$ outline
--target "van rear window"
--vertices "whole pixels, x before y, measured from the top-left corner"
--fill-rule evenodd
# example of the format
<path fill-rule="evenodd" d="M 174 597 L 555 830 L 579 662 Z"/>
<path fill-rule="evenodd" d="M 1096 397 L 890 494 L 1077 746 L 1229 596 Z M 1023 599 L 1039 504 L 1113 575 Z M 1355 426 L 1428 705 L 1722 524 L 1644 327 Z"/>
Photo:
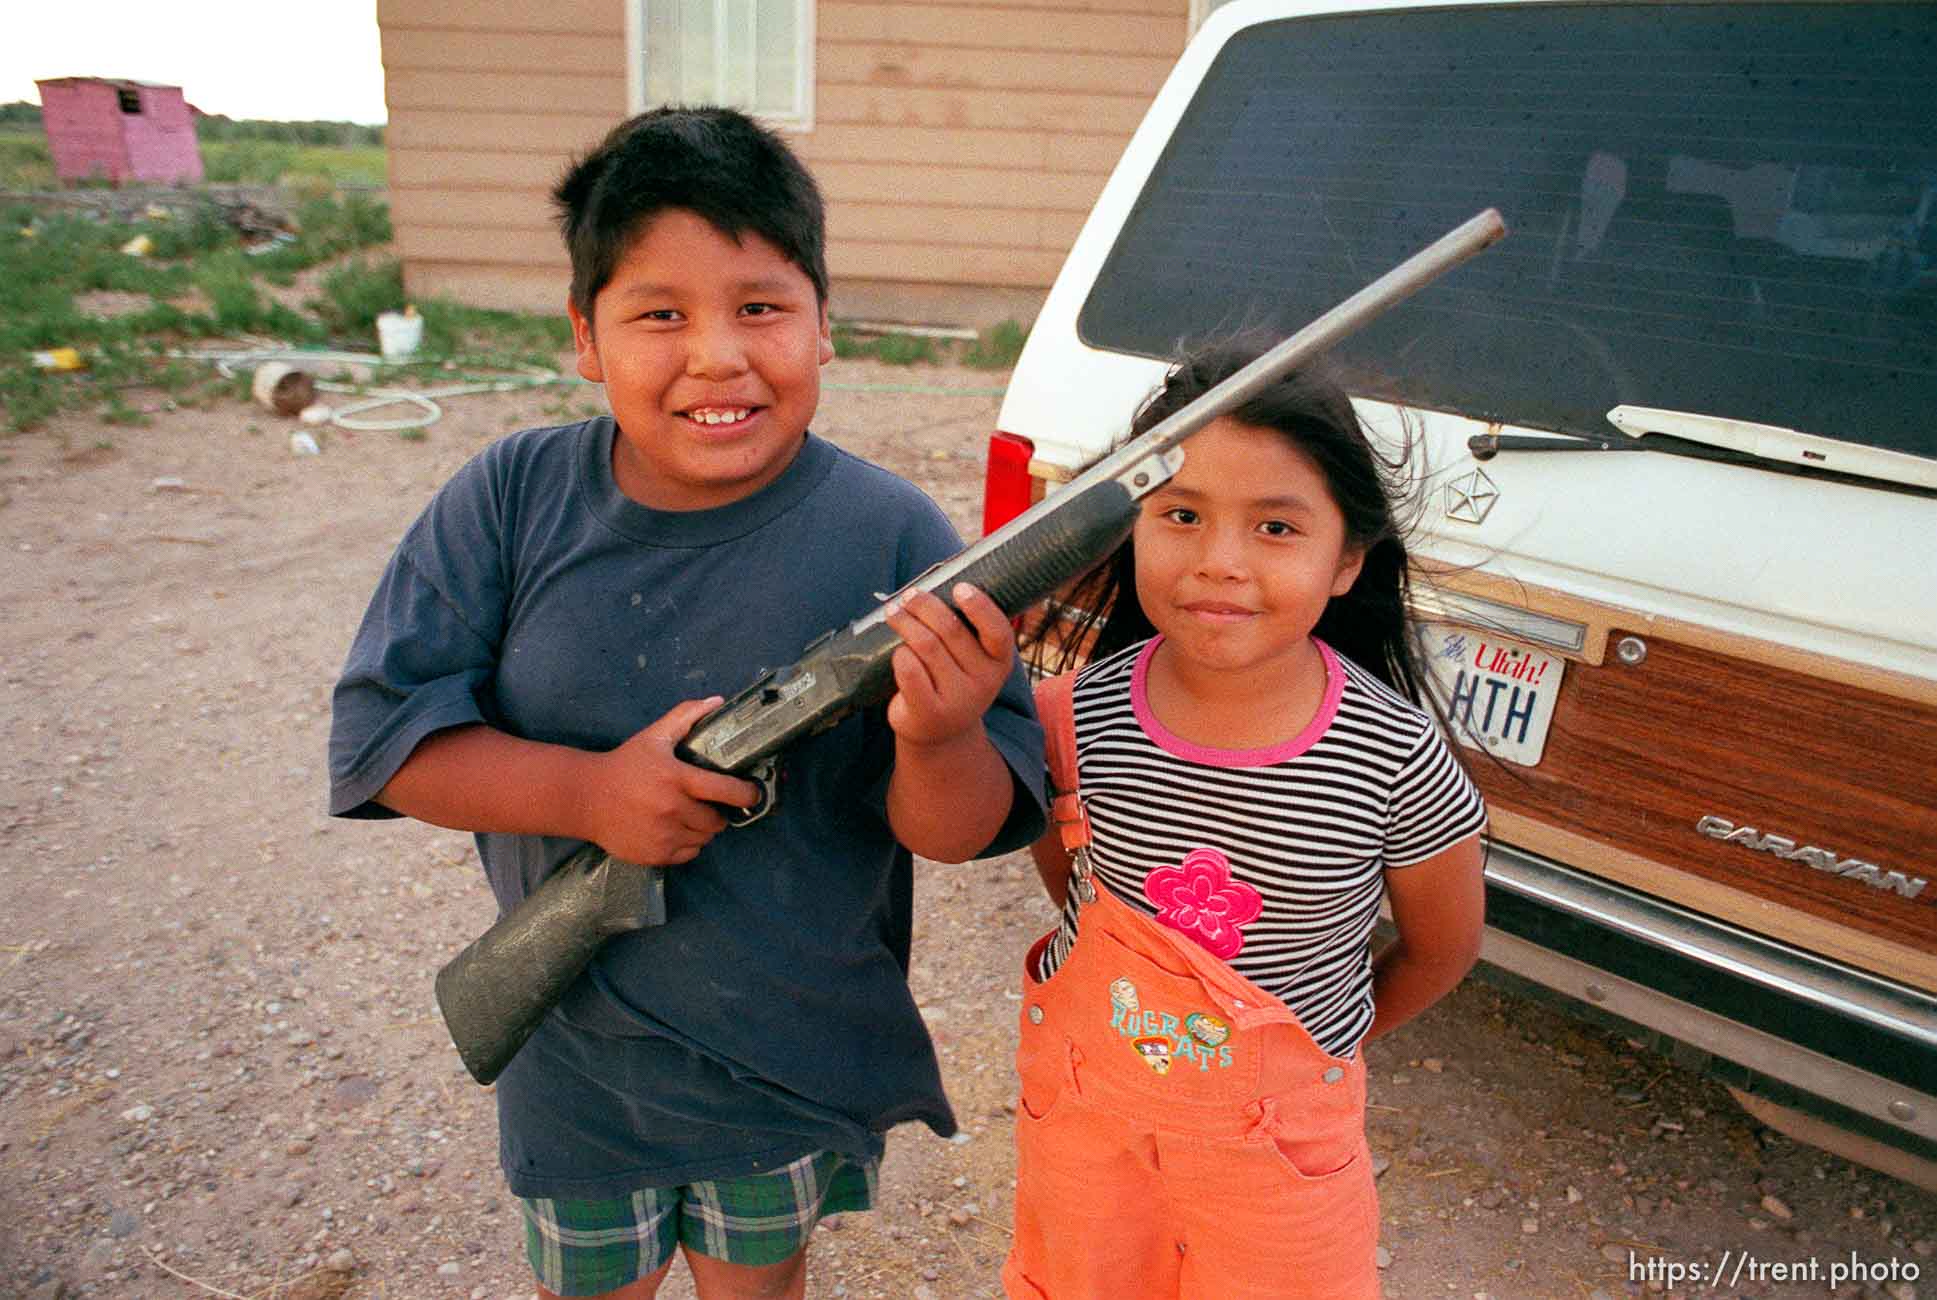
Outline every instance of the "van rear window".
<path fill-rule="evenodd" d="M 1605 412 L 1622 402 L 1732 417 L 1937 456 L 1937 5 L 1631 5 L 1517 5 L 1289 19 L 1246 29 L 1223 48 L 1165 150 L 1079 317 L 1079 335 L 1094 347 L 1164 357 L 1182 339 L 1253 326 L 1291 331 L 1475 212 L 1493 205 L 1505 214 L 1511 237 L 1387 315 L 1338 350 L 1357 388 L 1425 407 L 1552 430 L 1610 434 Z"/>

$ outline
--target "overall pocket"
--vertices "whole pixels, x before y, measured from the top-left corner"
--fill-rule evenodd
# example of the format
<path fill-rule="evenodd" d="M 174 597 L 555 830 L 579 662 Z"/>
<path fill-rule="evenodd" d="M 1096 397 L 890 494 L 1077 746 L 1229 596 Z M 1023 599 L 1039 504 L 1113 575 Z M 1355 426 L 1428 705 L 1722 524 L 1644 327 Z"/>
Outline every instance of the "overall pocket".
<path fill-rule="evenodd" d="M 1067 1037 L 1028 1023 L 1025 1012 L 1022 1043 L 1017 1056 L 1019 1087 L 1016 1119 L 1018 1126 L 1046 1121 L 1060 1106 L 1070 1091 L 1075 1048 Z"/>
<path fill-rule="evenodd" d="M 1260 1138 L 1292 1178 L 1302 1182 L 1325 1181 L 1348 1175 L 1365 1156 L 1365 1145 L 1362 1136 L 1318 1138 L 1296 1138 L 1268 1130 Z"/>

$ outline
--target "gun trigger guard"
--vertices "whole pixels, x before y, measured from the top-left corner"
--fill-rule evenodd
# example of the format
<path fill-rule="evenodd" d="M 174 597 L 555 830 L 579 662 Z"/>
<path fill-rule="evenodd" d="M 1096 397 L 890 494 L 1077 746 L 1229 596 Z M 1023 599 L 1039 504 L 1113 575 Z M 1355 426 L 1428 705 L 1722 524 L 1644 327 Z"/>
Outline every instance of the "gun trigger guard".
<path fill-rule="evenodd" d="M 729 809 L 726 814 L 726 819 L 730 827 L 743 827 L 759 820 L 772 810 L 777 800 L 778 764 L 772 757 L 762 760 L 744 778 L 755 782 L 760 788 L 760 797 L 756 803 L 744 809 Z"/>

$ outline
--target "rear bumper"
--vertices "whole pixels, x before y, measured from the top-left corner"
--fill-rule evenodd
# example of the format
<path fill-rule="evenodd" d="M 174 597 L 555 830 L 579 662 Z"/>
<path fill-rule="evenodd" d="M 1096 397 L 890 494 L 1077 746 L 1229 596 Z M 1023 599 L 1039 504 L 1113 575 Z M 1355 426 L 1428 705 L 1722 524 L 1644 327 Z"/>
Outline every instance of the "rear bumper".
<path fill-rule="evenodd" d="M 1937 997 L 1778 943 L 1497 842 L 1487 858 L 1487 928 L 1481 958 L 1495 967 L 1624 1021 L 1641 1025 L 1734 1065 L 1729 1082 L 1803 1102 L 1886 1142 L 1928 1158 L 1937 1151 Z"/>

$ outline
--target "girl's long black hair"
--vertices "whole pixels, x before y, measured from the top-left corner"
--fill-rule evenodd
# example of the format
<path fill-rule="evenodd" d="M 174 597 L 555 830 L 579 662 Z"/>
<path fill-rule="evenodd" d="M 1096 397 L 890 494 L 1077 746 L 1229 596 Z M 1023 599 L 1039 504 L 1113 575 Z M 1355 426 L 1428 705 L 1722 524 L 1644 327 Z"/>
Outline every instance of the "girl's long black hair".
<path fill-rule="evenodd" d="M 1352 588 L 1330 600 L 1313 634 L 1409 699 L 1439 715 L 1441 711 L 1426 690 L 1425 664 L 1407 611 L 1411 582 L 1406 544 L 1414 479 L 1410 471 L 1411 439 L 1392 462 L 1382 459 L 1369 441 L 1346 392 L 1328 369 L 1314 364 L 1287 376 L 1229 413 L 1238 422 L 1280 433 L 1316 461 L 1344 518 L 1346 543 L 1364 549 L 1365 561 Z M 1087 658 L 1095 662 L 1156 634 L 1136 596 L 1133 541 L 1127 538 L 1117 551 L 1073 585 L 1063 599 L 1052 601 L 1031 658 L 1046 672 L 1068 671 Z M 1257 358 L 1274 340 L 1247 335 L 1190 349 L 1138 412 L 1129 435 L 1142 434 Z"/>

